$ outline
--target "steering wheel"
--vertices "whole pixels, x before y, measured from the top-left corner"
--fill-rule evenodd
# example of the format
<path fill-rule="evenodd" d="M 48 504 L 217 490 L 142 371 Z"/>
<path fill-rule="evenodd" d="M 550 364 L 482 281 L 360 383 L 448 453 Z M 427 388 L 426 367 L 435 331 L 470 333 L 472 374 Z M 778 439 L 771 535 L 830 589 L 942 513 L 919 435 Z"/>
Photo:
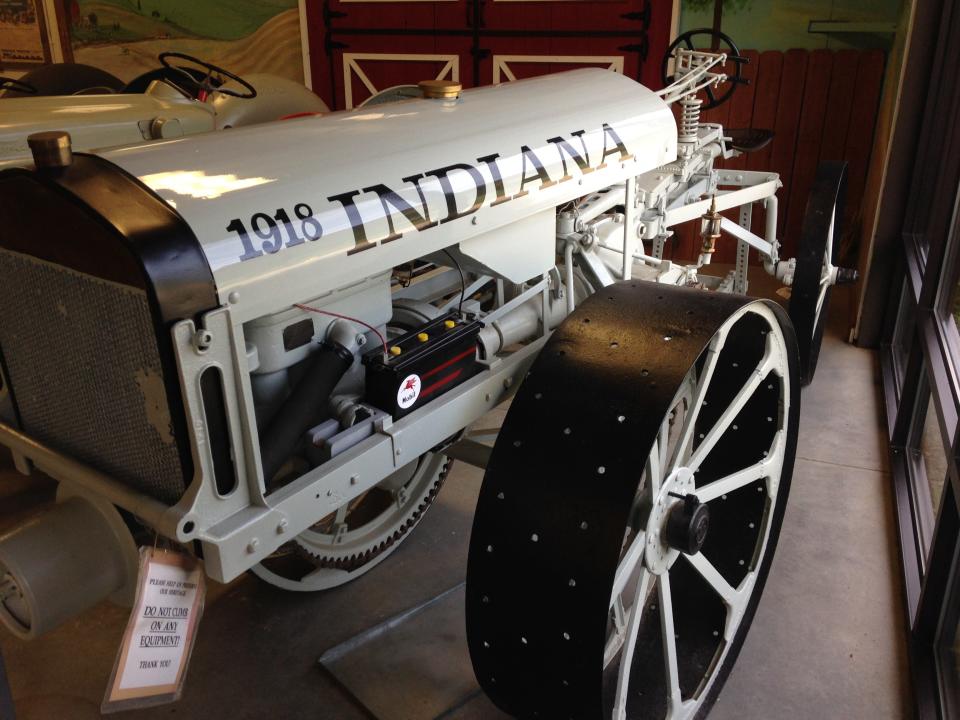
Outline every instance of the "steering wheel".
<path fill-rule="evenodd" d="M 199 88 L 198 98 L 202 100 L 211 92 L 215 90 L 221 94 L 243 99 L 251 99 L 257 97 L 257 91 L 250 83 L 236 75 L 218 66 L 183 53 L 173 52 L 164 52 L 157 57 L 163 67 L 181 75 L 192 85 Z M 242 93 L 228 89 L 224 89 L 213 82 L 214 74 L 233 80 L 243 86 L 248 92 Z M 199 80 L 186 68 L 171 63 L 170 59 L 184 60 L 198 66 L 206 71 L 205 77 Z"/>
<path fill-rule="evenodd" d="M 726 54 L 728 61 L 733 63 L 733 73 L 728 75 L 727 79 L 728 87 L 722 93 L 716 93 L 713 86 L 709 85 L 704 89 L 709 101 L 702 109 L 712 109 L 727 101 L 734 93 L 738 85 L 749 85 L 749 79 L 743 77 L 742 66 L 749 62 L 749 58 L 741 56 L 739 48 L 729 36 L 722 32 L 707 28 L 701 28 L 688 31 L 678 36 L 668 48 L 664 56 L 661 69 L 662 81 L 665 87 L 674 81 L 675 77 L 668 74 L 668 70 L 671 59 L 676 60 L 675 54 L 678 48 L 696 50 L 698 45 L 701 47 L 708 46 L 712 48 L 716 44 L 717 50 Z M 699 36 L 705 36 L 711 39 L 708 43 L 693 41 Z"/>
<path fill-rule="evenodd" d="M 0 76 L 0 91 L 11 90 L 27 94 L 37 94 L 38 90 L 32 85 L 26 82 L 17 79 Z"/>

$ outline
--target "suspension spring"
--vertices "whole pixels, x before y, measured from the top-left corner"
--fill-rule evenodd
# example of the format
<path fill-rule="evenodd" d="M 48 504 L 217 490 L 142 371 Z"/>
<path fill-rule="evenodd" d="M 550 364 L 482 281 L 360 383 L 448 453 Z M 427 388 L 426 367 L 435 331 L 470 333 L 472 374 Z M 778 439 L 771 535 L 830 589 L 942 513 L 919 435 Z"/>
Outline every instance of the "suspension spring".
<path fill-rule="evenodd" d="M 688 96 L 681 99 L 680 103 L 681 107 L 681 115 L 680 130 L 678 140 L 680 142 L 696 142 L 700 125 L 700 115 L 702 100 L 697 98 Z"/>

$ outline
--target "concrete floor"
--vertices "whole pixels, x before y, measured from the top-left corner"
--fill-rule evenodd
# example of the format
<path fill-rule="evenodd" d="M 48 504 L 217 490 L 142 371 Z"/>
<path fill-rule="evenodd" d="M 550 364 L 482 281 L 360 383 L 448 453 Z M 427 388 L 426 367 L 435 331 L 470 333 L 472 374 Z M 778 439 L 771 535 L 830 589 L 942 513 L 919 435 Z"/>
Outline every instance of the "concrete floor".
<path fill-rule="evenodd" d="M 739 660 L 711 716 L 713 720 L 788 718 L 906 718 L 912 715 L 891 489 L 882 424 L 876 356 L 841 341 L 843 303 L 836 301 L 815 382 L 803 394 L 800 438 L 792 492 L 779 547 L 763 599 Z M 227 719 L 308 717 L 318 720 L 494 720 L 505 717 L 481 695 L 472 676 L 464 638 L 462 607 L 468 535 L 482 472 L 457 463 L 434 507 L 410 539 L 386 562 L 349 586 L 315 595 L 287 594 L 248 576 L 210 590 L 183 698 L 178 704 L 118 716 L 142 718 Z M 0 649 L 6 659 L 18 720 L 77 720 L 99 717 L 99 706 L 126 620 L 125 610 L 104 603 L 38 641 L 25 644 L 0 629 Z M 35 504 L 50 488 L 18 478 L 4 457 L 0 466 L 0 532 Z"/>

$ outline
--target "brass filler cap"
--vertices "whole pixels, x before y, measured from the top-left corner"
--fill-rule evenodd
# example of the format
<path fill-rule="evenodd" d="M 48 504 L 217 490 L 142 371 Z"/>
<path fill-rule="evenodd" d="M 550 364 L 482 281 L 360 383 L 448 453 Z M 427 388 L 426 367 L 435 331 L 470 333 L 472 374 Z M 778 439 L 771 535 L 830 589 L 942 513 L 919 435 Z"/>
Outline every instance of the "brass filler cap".
<path fill-rule="evenodd" d="M 461 83 L 455 81 L 443 80 L 425 80 L 419 82 L 418 85 L 422 93 L 424 98 L 441 99 L 451 99 L 459 97 L 462 87 Z"/>

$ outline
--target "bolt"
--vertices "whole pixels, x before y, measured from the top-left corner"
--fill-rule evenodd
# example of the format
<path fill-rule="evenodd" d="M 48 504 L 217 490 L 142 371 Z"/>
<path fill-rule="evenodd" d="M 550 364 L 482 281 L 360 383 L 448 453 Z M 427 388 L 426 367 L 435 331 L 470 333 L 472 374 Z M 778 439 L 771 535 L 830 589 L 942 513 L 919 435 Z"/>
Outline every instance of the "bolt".
<path fill-rule="evenodd" d="M 476 225 L 478 224 L 478 219 L 477 217 L 473 217 L 471 220 L 471 224 Z"/>
<path fill-rule="evenodd" d="M 196 331 L 193 340 L 196 351 L 200 353 L 206 352 L 211 346 L 213 339 L 213 334 L 208 330 L 203 329 Z"/>
<path fill-rule="evenodd" d="M 838 285 L 844 285 L 856 283 L 859 278 L 859 273 L 857 269 L 853 268 L 842 268 L 838 268 L 836 283 Z"/>
<path fill-rule="evenodd" d="M 234 291 L 229 294 L 228 299 L 229 303 L 234 304 L 238 303 L 240 299 L 240 294 L 236 291 Z"/>
<path fill-rule="evenodd" d="M 254 537 L 249 542 L 246 548 L 247 553 L 251 554 L 255 553 L 259 544 L 259 540 Z"/>
<path fill-rule="evenodd" d="M 288 521 L 285 519 L 281 519 L 278 524 L 276 530 L 277 534 L 284 534 L 288 525 Z"/>
<path fill-rule="evenodd" d="M 354 475 L 350 477 L 350 485 L 356 485 L 358 481 L 358 476 Z"/>

